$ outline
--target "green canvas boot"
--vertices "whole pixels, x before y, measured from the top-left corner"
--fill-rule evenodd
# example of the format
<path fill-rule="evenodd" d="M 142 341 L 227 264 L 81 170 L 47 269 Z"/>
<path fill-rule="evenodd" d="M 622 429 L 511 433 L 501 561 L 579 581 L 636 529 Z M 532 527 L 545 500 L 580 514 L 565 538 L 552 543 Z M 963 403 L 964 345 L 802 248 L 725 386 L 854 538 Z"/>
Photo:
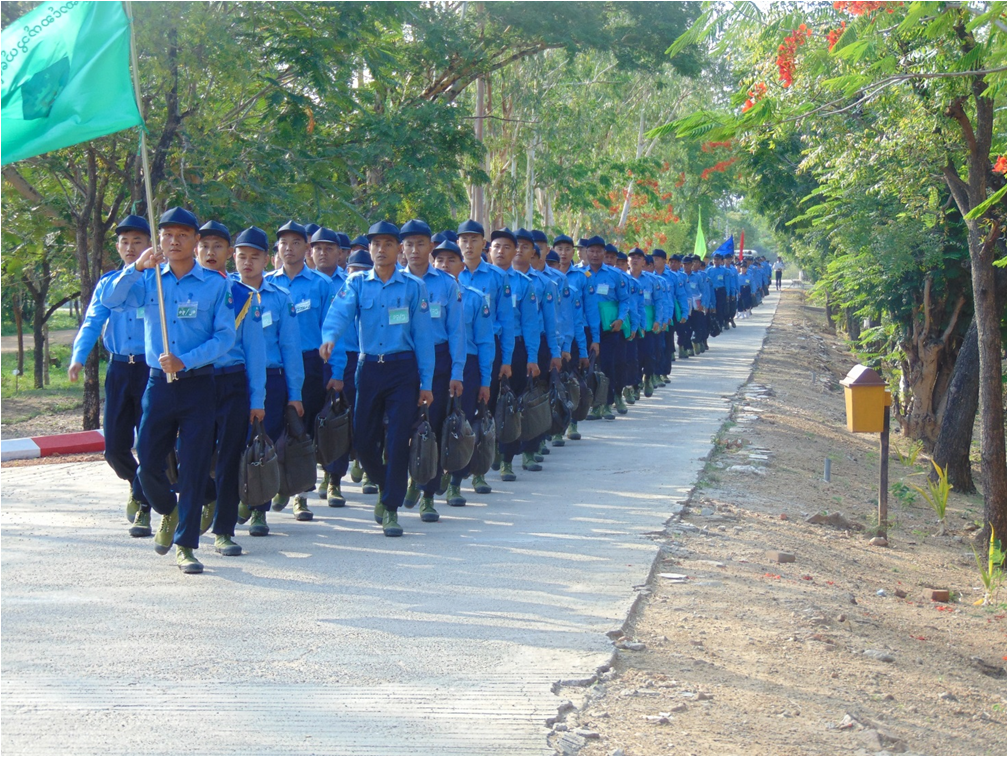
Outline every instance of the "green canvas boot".
<path fill-rule="evenodd" d="M 433 497 L 425 497 L 421 500 L 419 512 L 420 518 L 422 522 L 437 522 L 440 516 L 434 507 Z"/>
<path fill-rule="evenodd" d="M 684 360 L 688 359 L 689 355 L 684 347 L 680 345 L 678 349 L 679 354 L 679 358 Z"/>
<path fill-rule="evenodd" d="M 381 525 L 383 523 L 383 519 L 386 513 L 380 494 L 373 511 L 374 518 L 377 524 Z"/>
<path fill-rule="evenodd" d="M 460 485 L 450 484 L 446 492 L 446 500 L 448 505 L 454 507 L 466 506 L 466 500 L 461 493 Z"/>
<path fill-rule="evenodd" d="M 324 471 L 322 481 L 318 488 L 318 495 L 320 499 L 327 499 L 330 476 L 329 472 Z"/>
<path fill-rule="evenodd" d="M 641 392 L 641 387 L 639 383 L 632 388 L 632 395 L 635 401 L 640 400 Z"/>
<path fill-rule="evenodd" d="M 633 388 L 629 387 L 625 387 L 622 396 L 623 403 L 631 405 L 635 404 L 635 397 Z M 619 408 L 619 404 L 617 401 L 617 409 Z"/>
<path fill-rule="evenodd" d="M 234 542 L 231 536 L 227 535 L 215 535 L 214 550 L 223 556 L 238 556 L 242 554 L 241 546 Z"/>
<path fill-rule="evenodd" d="M 696 356 L 700 355 L 703 351 L 701 343 L 697 341 L 692 342 L 693 348 L 693 355 Z"/>
<path fill-rule="evenodd" d="M 141 504 L 133 495 L 131 490 L 131 492 L 126 505 L 126 515 L 127 519 L 131 524 L 135 522 L 136 514 L 141 509 Z"/>
<path fill-rule="evenodd" d="M 129 535 L 135 538 L 150 537 L 152 533 L 150 511 L 148 510 L 139 509 L 136 514 L 132 525 L 129 530 Z"/>
<path fill-rule="evenodd" d="M 326 486 L 326 497 L 328 506 L 334 508 L 345 507 L 346 501 L 341 492 L 340 481 L 331 477 Z"/>
<path fill-rule="evenodd" d="M 499 449 L 496 450 L 494 460 L 491 466 L 491 470 L 499 471 L 501 468 L 502 460 L 502 456 Z"/>
<path fill-rule="evenodd" d="M 550 450 L 547 444 L 545 437 L 541 442 L 538 450 L 538 454 L 543 456 L 548 455 L 552 452 Z M 540 459 L 539 462 L 543 462 Z"/>
<path fill-rule="evenodd" d="M 536 472 L 542 470 L 542 466 L 537 461 L 534 454 L 525 452 L 527 453 L 522 453 L 522 467 L 524 470 Z"/>
<path fill-rule="evenodd" d="M 597 405 L 592 408 L 590 412 L 586 418 L 586 420 L 590 421 L 594 421 L 602 419 L 604 410 L 602 405 Z"/>
<path fill-rule="evenodd" d="M 627 414 L 628 410 L 625 402 L 622 396 L 615 396 L 615 406 L 616 412 L 622 415 Z"/>
<path fill-rule="evenodd" d="M 475 492 L 479 494 L 488 494 L 492 492 L 492 489 L 486 481 L 485 476 L 472 476 L 472 485 Z"/>
<path fill-rule="evenodd" d="M 313 518 L 313 513 L 307 508 L 307 498 L 303 495 L 296 495 L 294 499 L 293 512 L 296 520 L 301 521 L 311 521 Z"/>
<path fill-rule="evenodd" d="M 650 376 L 645 378 L 644 395 L 646 397 L 652 397 L 654 393 L 654 385 Z"/>
<path fill-rule="evenodd" d="M 606 420 L 615 420 L 615 415 L 612 406 L 606 403 L 602 410 L 602 417 Z"/>
<path fill-rule="evenodd" d="M 244 502 L 239 502 L 238 511 L 238 518 L 237 522 L 242 525 L 248 522 L 251 516 L 251 509 Z"/>
<path fill-rule="evenodd" d="M 416 506 L 421 497 L 422 493 L 420 487 L 410 478 L 406 494 L 405 495 L 403 504 L 406 508 L 411 509 Z"/>
<path fill-rule="evenodd" d="M 253 537 L 263 537 L 269 535 L 269 528 L 266 519 L 266 511 L 262 510 L 252 510 L 249 528 L 249 535 Z"/>
<path fill-rule="evenodd" d="M 574 441 L 579 440 L 582 438 L 578 430 L 576 422 L 571 422 L 568 428 L 567 433 L 567 438 Z"/>
<path fill-rule="evenodd" d="M 551 443 L 552 447 L 561 447 L 565 446 L 565 442 L 564 437 L 562 433 L 553 435 L 551 439 Z"/>
<path fill-rule="evenodd" d="M 209 530 L 213 523 L 216 509 L 216 500 L 203 506 L 200 525 L 200 535 L 204 534 Z"/>
<path fill-rule="evenodd" d="M 192 549 L 186 547 L 176 546 L 176 559 L 177 565 L 182 572 L 186 574 L 199 574 L 203 572 L 203 566 L 195 556 Z"/>
<path fill-rule="evenodd" d="M 361 483 L 364 473 L 357 460 L 353 460 L 349 470 L 349 473 L 352 483 Z"/>
<path fill-rule="evenodd" d="M 382 521 L 383 534 L 387 537 L 398 537 L 403 535 L 403 529 L 399 524 L 397 518 L 397 513 L 393 511 L 385 511 Z"/>
<path fill-rule="evenodd" d="M 513 471 L 511 462 L 502 461 L 500 467 L 500 472 L 501 480 L 506 482 L 515 481 L 517 478 Z"/>
<path fill-rule="evenodd" d="M 378 493 L 379 487 L 374 483 L 373 483 L 365 472 L 362 479 L 362 493 L 367 494 L 373 494 Z"/>
<path fill-rule="evenodd" d="M 278 494 L 272 500 L 271 507 L 273 511 L 278 512 L 283 510 L 287 505 L 289 501 L 289 496 L 282 496 Z"/>
<path fill-rule="evenodd" d="M 451 481 L 451 474 L 447 472 L 444 472 L 440 479 L 438 487 L 435 493 L 439 496 L 445 494 L 449 485 Z"/>
<path fill-rule="evenodd" d="M 174 535 L 178 522 L 178 510 L 176 506 L 169 515 L 161 515 L 161 522 L 159 528 L 154 537 L 155 550 L 158 554 L 163 555 L 167 554 L 173 543 Z"/>

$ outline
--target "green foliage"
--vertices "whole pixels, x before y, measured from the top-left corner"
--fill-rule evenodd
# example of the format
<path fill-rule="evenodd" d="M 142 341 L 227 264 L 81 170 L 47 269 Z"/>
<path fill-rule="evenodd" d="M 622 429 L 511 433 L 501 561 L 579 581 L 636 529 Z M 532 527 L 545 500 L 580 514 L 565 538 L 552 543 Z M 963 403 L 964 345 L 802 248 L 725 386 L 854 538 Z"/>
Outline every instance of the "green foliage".
<path fill-rule="evenodd" d="M 891 493 L 904 507 L 913 505 L 916 500 L 916 495 L 904 482 L 900 481 L 893 484 L 890 488 Z"/>
<path fill-rule="evenodd" d="M 923 442 L 919 440 L 915 440 L 908 443 L 906 454 L 898 448 L 896 451 L 902 465 L 906 467 L 913 467 L 916 463 L 918 457 L 923 449 Z"/>
<path fill-rule="evenodd" d="M 953 488 L 947 478 L 947 468 L 940 467 L 936 462 L 932 461 L 937 477 L 934 482 L 927 478 L 924 488 L 914 484 L 909 485 L 920 494 L 928 503 L 937 515 L 942 533 L 944 533 L 947 502 L 949 494 Z"/>
<path fill-rule="evenodd" d="M 994 604 L 998 593 L 1005 579 L 1006 554 L 1000 541 L 996 540 L 993 525 L 990 530 L 990 541 L 988 546 L 987 561 L 983 560 L 976 549 L 972 547 L 978 570 L 985 589 L 985 593 L 980 604 Z"/>

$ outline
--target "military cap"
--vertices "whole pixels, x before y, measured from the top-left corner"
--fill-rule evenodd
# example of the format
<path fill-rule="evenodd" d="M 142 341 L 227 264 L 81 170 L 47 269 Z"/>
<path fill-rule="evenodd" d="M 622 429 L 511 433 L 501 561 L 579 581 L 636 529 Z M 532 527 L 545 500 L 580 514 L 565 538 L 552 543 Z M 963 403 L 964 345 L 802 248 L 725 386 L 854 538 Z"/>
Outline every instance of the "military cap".
<path fill-rule="evenodd" d="M 285 233 L 291 233 L 299 235 L 307 242 L 309 238 L 308 234 L 304 226 L 292 220 L 288 220 L 287 222 L 278 228 L 276 234 L 278 238 Z"/>
<path fill-rule="evenodd" d="M 442 232 L 444 236 L 444 238 L 455 243 L 459 242 L 458 241 L 458 235 L 454 230 L 447 229 Z"/>
<path fill-rule="evenodd" d="M 115 232 L 117 235 L 127 231 L 138 231 L 150 236 L 151 230 L 148 221 L 143 217 L 131 214 L 126 216 L 116 227 Z"/>
<path fill-rule="evenodd" d="M 560 259 L 559 255 L 555 250 L 550 250 L 547 254 L 545 259 L 547 263 L 551 262 L 555 262 L 559 263 Z"/>
<path fill-rule="evenodd" d="M 567 243 L 573 246 L 574 242 L 573 242 L 572 238 L 565 234 L 560 234 L 554 238 L 553 243 L 554 247 L 562 243 Z"/>
<path fill-rule="evenodd" d="M 373 261 L 367 249 L 360 249 L 351 253 L 347 262 L 347 266 L 358 266 L 370 268 L 373 268 Z"/>
<path fill-rule="evenodd" d="M 162 228 L 166 226 L 183 226 L 192 228 L 194 231 L 199 232 L 199 224 L 197 218 L 191 211 L 178 207 L 174 207 L 166 210 L 159 219 L 158 228 Z"/>
<path fill-rule="evenodd" d="M 516 235 L 507 227 L 495 230 L 491 233 L 490 240 L 492 241 L 498 238 L 508 238 L 512 243 L 517 244 L 517 240 Z"/>
<path fill-rule="evenodd" d="M 714 258 L 723 259 L 723 257 L 724 257 L 722 253 L 715 252 L 713 256 Z"/>
<path fill-rule="evenodd" d="M 338 233 L 326 227 L 319 227 L 312 235 L 310 240 L 312 244 L 321 243 L 331 243 L 339 245 L 340 242 Z"/>
<path fill-rule="evenodd" d="M 211 220 L 200 227 L 199 231 L 201 238 L 215 236 L 225 240 L 230 246 L 231 242 L 231 236 L 228 228 L 219 222 Z"/>
<path fill-rule="evenodd" d="M 636 246 L 628 251 L 627 255 L 630 256 L 638 255 L 643 257 L 647 257 L 645 252 L 639 247 Z"/>
<path fill-rule="evenodd" d="M 676 253 L 671 256 L 671 259 L 679 262 L 683 262 L 684 258 L 681 254 Z"/>
<path fill-rule="evenodd" d="M 603 247 L 605 247 L 605 253 L 618 254 L 619 252 L 618 248 L 613 244 L 607 244 Z"/>
<path fill-rule="evenodd" d="M 445 241 L 446 238 L 443 231 L 435 234 L 431 238 L 432 242 L 436 245 L 440 244 L 441 242 Z"/>
<path fill-rule="evenodd" d="M 428 238 L 432 238 L 432 232 L 428 224 L 424 221 L 420 219 L 413 219 L 405 223 L 399 231 L 400 240 L 409 236 L 424 236 Z"/>
<path fill-rule="evenodd" d="M 645 264 L 648 265 L 652 265 L 654 264 L 654 260 L 653 256 L 654 255 L 648 254 L 646 255 L 645 256 Z"/>
<path fill-rule="evenodd" d="M 475 233 L 485 237 L 484 227 L 479 223 L 471 219 L 469 219 L 458 225 L 457 234 Z"/>
<path fill-rule="evenodd" d="M 584 248 L 588 246 L 589 246 L 589 240 L 586 238 L 580 238 L 576 246 L 580 248 Z"/>
<path fill-rule="evenodd" d="M 651 254 L 653 258 L 658 258 L 667 259 L 667 253 L 663 249 L 659 248 L 655 248 Z"/>
<path fill-rule="evenodd" d="M 363 235 L 359 235 L 353 239 L 350 245 L 351 249 L 354 247 L 358 247 L 369 248 L 369 243 L 367 237 Z"/>
<path fill-rule="evenodd" d="M 351 246 L 351 242 L 349 237 L 346 233 L 342 232 L 336 232 L 339 239 L 339 244 L 342 249 L 349 249 Z"/>
<path fill-rule="evenodd" d="M 252 226 L 239 233 L 235 240 L 234 244 L 235 248 L 244 247 L 251 247 L 265 252 L 269 249 L 269 244 L 266 232 L 256 226 Z"/>
<path fill-rule="evenodd" d="M 617 260 L 624 260 L 622 261 L 628 260 L 628 255 L 625 253 L 617 250 L 616 254 Z"/>
<path fill-rule="evenodd" d="M 514 234 L 516 240 L 523 240 L 528 241 L 534 243 L 535 241 L 533 233 L 523 228 L 519 228 Z"/>
<path fill-rule="evenodd" d="M 321 228 L 319 224 L 313 223 L 309 223 L 305 225 L 305 231 L 310 241 L 310 239 L 314 236 L 315 232 Z"/>
<path fill-rule="evenodd" d="M 584 247 L 597 246 L 606 247 L 605 241 L 600 235 L 596 235 L 586 239 L 582 239 L 578 246 Z"/>
<path fill-rule="evenodd" d="M 462 256 L 461 250 L 459 246 L 450 240 L 443 240 L 434 250 L 435 257 L 440 252 L 444 252 L 446 251 L 458 255 L 460 259 Z"/>
<path fill-rule="evenodd" d="M 381 221 L 374 224 L 370 227 L 366 236 L 369 241 L 378 236 L 390 236 L 394 238 L 398 241 L 401 241 L 400 232 L 397 226 L 388 221 Z"/>
<path fill-rule="evenodd" d="M 548 239 L 545 233 L 541 230 L 532 230 L 532 237 L 534 242 L 539 243 L 548 243 Z"/>

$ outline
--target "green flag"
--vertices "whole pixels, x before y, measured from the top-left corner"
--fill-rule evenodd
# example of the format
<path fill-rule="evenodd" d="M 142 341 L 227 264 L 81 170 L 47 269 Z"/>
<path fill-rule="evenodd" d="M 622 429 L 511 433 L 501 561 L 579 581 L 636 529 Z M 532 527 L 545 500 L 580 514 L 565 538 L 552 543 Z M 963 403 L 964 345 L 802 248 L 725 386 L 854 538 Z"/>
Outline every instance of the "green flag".
<path fill-rule="evenodd" d="M 698 222 L 697 231 L 694 249 L 694 254 L 702 259 L 706 259 L 707 251 L 705 237 L 702 230 L 702 225 L 701 212 L 698 208 Z"/>
<path fill-rule="evenodd" d="M 119 131 L 143 123 L 134 97 L 129 68 L 130 42 L 129 22 L 120 2 L 80 2 L 44 3 L 3 29 L 0 68 L 0 161 L 3 165 Z"/>

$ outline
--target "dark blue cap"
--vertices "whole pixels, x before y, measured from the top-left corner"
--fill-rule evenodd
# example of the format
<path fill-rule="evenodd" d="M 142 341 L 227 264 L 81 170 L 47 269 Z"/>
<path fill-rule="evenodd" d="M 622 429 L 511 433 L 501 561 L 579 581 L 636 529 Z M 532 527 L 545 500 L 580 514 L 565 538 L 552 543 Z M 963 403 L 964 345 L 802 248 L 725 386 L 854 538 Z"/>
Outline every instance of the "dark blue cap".
<path fill-rule="evenodd" d="M 358 246 L 361 246 L 365 248 L 369 248 L 369 242 L 366 236 L 360 235 L 353 239 L 350 245 L 351 248 Z"/>
<path fill-rule="evenodd" d="M 478 234 L 481 236 L 485 236 L 485 231 L 483 226 L 479 223 L 471 219 L 469 219 L 458 225 L 457 234 L 473 233 Z"/>
<path fill-rule="evenodd" d="M 567 243 L 573 245 L 574 243 L 572 238 L 564 234 L 560 234 L 554 238 L 553 243 L 554 247 L 561 243 Z"/>
<path fill-rule="evenodd" d="M 618 248 L 613 244 L 605 244 L 605 252 L 614 254 L 619 252 Z"/>
<path fill-rule="evenodd" d="M 458 234 L 454 231 L 449 229 L 445 229 L 442 233 L 445 239 L 449 240 L 455 243 L 459 242 L 458 241 Z"/>
<path fill-rule="evenodd" d="M 628 260 L 628 255 L 625 253 L 617 250 L 616 255 L 617 260 Z"/>
<path fill-rule="evenodd" d="M 216 221 L 209 221 L 202 226 L 199 230 L 201 237 L 206 237 L 215 236 L 225 240 L 230 246 L 231 242 L 231 236 L 229 231 L 226 226 Z"/>
<path fill-rule="evenodd" d="M 555 250 L 550 250 L 547 254 L 545 259 L 547 263 L 551 262 L 555 262 L 560 263 L 560 258 L 558 254 Z"/>
<path fill-rule="evenodd" d="M 636 246 L 629 250 L 627 254 L 629 256 L 636 255 L 645 256 L 646 258 L 646 253 L 639 247 Z"/>
<path fill-rule="evenodd" d="M 577 243 L 577 247 L 584 248 L 588 246 L 589 239 L 585 238 L 580 238 Z"/>
<path fill-rule="evenodd" d="M 431 239 L 434 244 L 437 245 L 443 242 L 446 238 L 444 232 L 440 232 L 433 235 Z"/>
<path fill-rule="evenodd" d="M 517 240 L 516 235 L 507 227 L 495 230 L 491 233 L 490 240 L 492 241 L 498 238 L 506 238 L 513 242 L 511 243 L 517 244 Z"/>
<path fill-rule="evenodd" d="M 331 243 L 339 245 L 340 241 L 338 233 L 326 227 L 320 227 L 311 235 L 311 244 L 320 243 Z"/>
<path fill-rule="evenodd" d="M 307 242 L 309 238 L 308 234 L 304 226 L 292 220 L 289 220 L 277 229 L 277 237 L 285 233 L 294 233 L 299 235 Z"/>
<path fill-rule="evenodd" d="M 667 253 L 663 249 L 659 248 L 655 248 L 652 253 L 652 258 L 658 258 L 667 259 Z"/>
<path fill-rule="evenodd" d="M 605 240 L 601 236 L 596 235 L 589 238 L 581 240 L 582 244 L 578 246 L 588 247 L 593 246 L 599 246 L 606 247 Z"/>
<path fill-rule="evenodd" d="M 444 240 L 434 249 L 433 253 L 436 257 L 437 253 L 447 251 L 456 254 L 461 258 L 462 256 L 461 250 L 459 246 L 450 240 Z"/>
<path fill-rule="evenodd" d="M 115 232 L 117 235 L 127 231 L 138 231 L 151 237 L 151 231 L 148 221 L 143 217 L 131 214 L 126 216 L 116 227 Z"/>
<path fill-rule="evenodd" d="M 654 263 L 654 259 L 652 255 L 648 254 L 649 255 L 645 255 L 645 263 L 648 265 L 653 265 Z"/>
<path fill-rule="evenodd" d="M 534 243 L 535 240 L 533 234 L 529 231 L 523 228 L 519 228 L 514 235 L 516 240 L 523 240 L 528 241 Z"/>
<path fill-rule="evenodd" d="M 389 236 L 394 237 L 397 241 L 401 240 L 399 228 L 388 221 L 381 221 L 374 224 L 370 227 L 366 236 L 369 241 L 377 236 Z"/>
<path fill-rule="evenodd" d="M 683 260 L 683 256 L 680 254 L 676 253 L 671 256 L 671 259 L 680 262 L 684 261 Z"/>
<path fill-rule="evenodd" d="M 364 249 L 360 250 L 357 250 L 350 254 L 347 262 L 347 266 L 360 266 L 369 268 L 373 268 L 373 261 L 368 250 Z"/>
<path fill-rule="evenodd" d="M 351 246 L 351 241 L 349 237 L 346 233 L 342 232 L 336 232 L 337 236 L 339 239 L 340 248 L 345 249 L 349 249 Z"/>
<path fill-rule="evenodd" d="M 255 226 L 252 226 L 239 233 L 234 242 L 234 247 L 251 247 L 265 252 L 269 249 L 269 244 L 267 234 L 261 229 Z"/>
<path fill-rule="evenodd" d="M 174 207 L 166 210 L 159 219 L 158 228 L 162 228 L 171 225 L 175 225 L 189 227 L 198 233 L 199 229 L 199 224 L 197 218 L 191 211 L 178 207 Z"/>
<path fill-rule="evenodd" d="M 305 230 L 307 235 L 310 240 L 314 236 L 315 232 L 319 230 L 320 225 L 313 223 L 309 223 L 305 225 Z"/>
<path fill-rule="evenodd" d="M 533 230 L 532 235 L 533 241 L 537 243 L 548 243 L 548 239 L 545 233 L 541 230 Z"/>
<path fill-rule="evenodd" d="M 424 221 L 420 219 L 414 219 L 405 223 L 399 230 L 399 235 L 400 239 L 410 236 L 424 236 L 428 238 L 432 238 L 432 232 L 428 224 Z"/>

